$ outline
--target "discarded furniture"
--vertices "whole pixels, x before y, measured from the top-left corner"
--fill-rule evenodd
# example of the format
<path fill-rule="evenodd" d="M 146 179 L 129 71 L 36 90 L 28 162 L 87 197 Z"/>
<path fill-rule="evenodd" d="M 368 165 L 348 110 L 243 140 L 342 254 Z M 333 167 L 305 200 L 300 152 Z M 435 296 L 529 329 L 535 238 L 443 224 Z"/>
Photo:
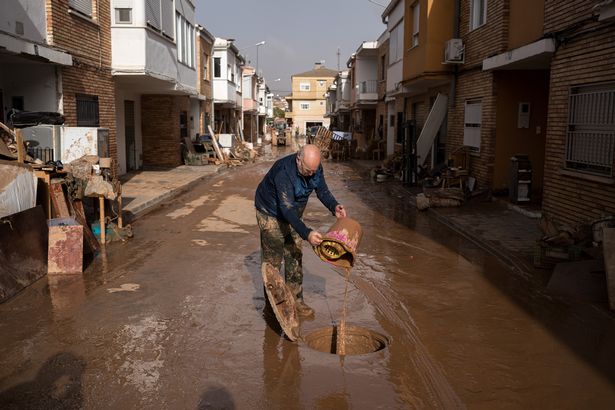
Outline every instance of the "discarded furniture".
<path fill-rule="evenodd" d="M 377 143 L 376 148 L 372 150 L 372 160 L 382 160 L 385 153 L 385 145 L 383 140 L 378 140 Z"/>
<path fill-rule="evenodd" d="M 83 270 L 83 226 L 71 218 L 55 218 L 48 221 L 49 231 L 48 254 L 48 274 L 64 274 L 81 273 Z"/>
<path fill-rule="evenodd" d="M 532 169 L 529 156 L 525 155 L 516 155 L 511 157 L 510 174 L 510 180 L 509 193 L 511 201 L 516 203 L 523 202 L 529 202 L 530 200 L 532 177 Z"/>
<path fill-rule="evenodd" d="M 42 277 L 47 273 L 48 231 L 46 217 L 41 207 L 38 206 L 0 219 L 0 302 L 5 301 L 19 292 L 23 289 Z"/>
<path fill-rule="evenodd" d="M 31 208 L 35 206 L 36 202 L 37 179 L 28 166 L 12 161 L 6 161 L 0 160 L 0 217 L 8 216 Z"/>

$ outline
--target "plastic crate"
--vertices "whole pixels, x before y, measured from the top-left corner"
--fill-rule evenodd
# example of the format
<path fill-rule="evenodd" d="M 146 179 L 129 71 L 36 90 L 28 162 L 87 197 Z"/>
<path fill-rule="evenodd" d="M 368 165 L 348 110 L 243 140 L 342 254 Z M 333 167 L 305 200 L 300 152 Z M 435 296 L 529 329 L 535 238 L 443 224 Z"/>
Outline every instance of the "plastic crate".
<path fill-rule="evenodd" d="M 554 267 L 556 263 L 580 260 L 583 248 L 577 245 L 561 246 L 555 246 L 539 241 L 534 245 L 533 260 L 534 267 L 549 269 Z"/>

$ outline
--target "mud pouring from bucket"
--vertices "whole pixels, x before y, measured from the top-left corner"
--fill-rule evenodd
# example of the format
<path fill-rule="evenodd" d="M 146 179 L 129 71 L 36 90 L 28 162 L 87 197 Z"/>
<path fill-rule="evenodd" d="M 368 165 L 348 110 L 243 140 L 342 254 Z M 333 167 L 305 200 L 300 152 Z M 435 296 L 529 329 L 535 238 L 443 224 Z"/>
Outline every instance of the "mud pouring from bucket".
<path fill-rule="evenodd" d="M 262 273 L 266 294 L 273 311 L 283 331 L 291 341 L 304 341 L 311 349 L 342 356 L 369 353 L 381 350 L 388 344 L 388 339 L 384 335 L 359 327 L 346 325 L 348 285 L 351 270 L 357 258 L 357 249 L 362 237 L 362 228 L 358 222 L 350 218 L 339 218 L 323 236 L 321 244 L 313 248 L 315 253 L 324 261 L 344 270 L 345 276 L 345 282 L 344 301 L 341 319 L 338 326 L 327 327 L 315 330 L 302 337 L 299 332 L 299 320 L 294 305 L 294 297 L 276 268 L 267 263 L 262 264 Z"/>

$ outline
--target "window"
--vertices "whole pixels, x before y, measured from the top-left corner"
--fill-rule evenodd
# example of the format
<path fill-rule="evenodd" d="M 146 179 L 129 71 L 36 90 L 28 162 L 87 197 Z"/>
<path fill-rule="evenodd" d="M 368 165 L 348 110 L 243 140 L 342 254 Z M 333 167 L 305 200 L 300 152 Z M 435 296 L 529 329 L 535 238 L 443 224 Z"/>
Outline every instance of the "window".
<path fill-rule="evenodd" d="M 132 9 L 130 8 L 116 8 L 115 11 L 115 23 L 118 24 L 131 24 L 132 22 Z"/>
<path fill-rule="evenodd" d="M 71 9 L 76 11 L 82 14 L 87 16 L 92 17 L 92 0 L 69 0 L 69 6 Z"/>
<path fill-rule="evenodd" d="M 195 35 L 194 28 L 181 14 L 177 13 L 176 16 L 176 31 L 178 61 L 190 67 L 194 68 L 194 41 Z"/>
<path fill-rule="evenodd" d="M 99 126 L 99 105 L 98 96 L 82 94 L 76 94 L 76 104 L 77 126 L 91 126 L 95 127 Z"/>
<path fill-rule="evenodd" d="M 220 78 L 221 76 L 221 58 L 219 57 L 214 57 L 214 78 Z"/>
<path fill-rule="evenodd" d="M 306 83 L 302 82 L 301 84 L 300 82 L 300 91 L 310 91 L 310 83 Z"/>
<path fill-rule="evenodd" d="M 487 7 L 487 0 L 470 0 L 471 3 L 470 8 L 470 30 L 473 30 L 481 26 L 486 23 Z"/>
<path fill-rule="evenodd" d="M 569 115 L 566 139 L 566 160 L 565 165 L 567 169 L 604 176 L 612 176 L 615 147 L 615 82 L 597 85 L 573 87 L 569 93 Z"/>
<path fill-rule="evenodd" d="M 310 108 L 310 104 L 308 103 L 300 103 L 300 109 L 303 110 L 309 110 Z"/>
<path fill-rule="evenodd" d="M 466 101 L 465 105 L 464 124 L 464 137 L 463 141 L 464 145 L 469 146 L 472 151 L 480 152 L 482 121 L 482 101 Z"/>
<path fill-rule="evenodd" d="M 420 13 L 420 3 L 416 2 L 412 7 L 412 19 L 413 17 L 412 24 L 412 40 L 411 42 L 413 48 L 419 45 L 419 35 Z"/>
<path fill-rule="evenodd" d="M 173 0 L 145 0 L 146 16 L 147 25 L 169 38 L 173 39 L 174 30 L 173 23 L 174 25 L 173 17 L 175 14 Z"/>
<path fill-rule="evenodd" d="M 389 54 L 390 58 L 389 63 L 392 64 L 402 59 L 403 49 L 403 23 L 399 23 L 390 33 L 389 48 Z"/>

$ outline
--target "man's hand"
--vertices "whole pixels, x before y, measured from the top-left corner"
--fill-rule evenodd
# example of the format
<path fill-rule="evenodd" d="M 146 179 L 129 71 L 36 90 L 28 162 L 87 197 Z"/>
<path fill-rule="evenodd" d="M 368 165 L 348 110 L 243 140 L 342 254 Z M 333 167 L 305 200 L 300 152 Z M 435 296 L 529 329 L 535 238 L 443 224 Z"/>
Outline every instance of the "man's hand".
<path fill-rule="evenodd" d="M 313 230 L 309 233 L 308 238 L 308 242 L 313 246 L 318 246 L 322 241 L 322 234 L 317 231 Z"/>
<path fill-rule="evenodd" d="M 343 218 L 347 217 L 347 214 L 345 209 L 343 205 L 339 204 L 337 204 L 335 210 L 335 216 L 338 218 Z"/>

